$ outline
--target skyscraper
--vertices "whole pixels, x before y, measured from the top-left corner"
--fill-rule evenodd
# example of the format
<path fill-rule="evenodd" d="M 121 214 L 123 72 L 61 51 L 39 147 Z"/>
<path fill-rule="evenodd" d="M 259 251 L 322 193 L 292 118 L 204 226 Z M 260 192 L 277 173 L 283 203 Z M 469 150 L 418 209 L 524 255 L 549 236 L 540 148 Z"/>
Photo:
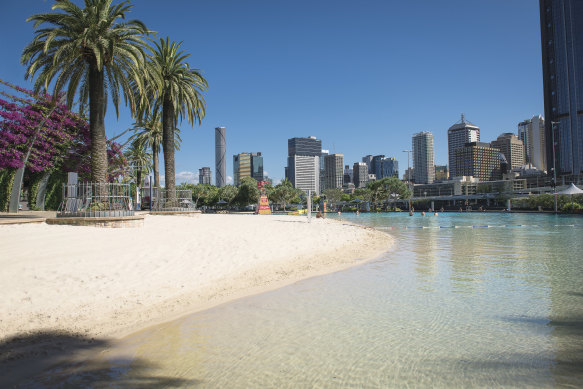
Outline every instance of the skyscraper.
<path fill-rule="evenodd" d="M 216 174 L 216 186 L 220 188 L 221 187 L 226 185 L 226 127 L 215 127 L 215 152 Z"/>
<path fill-rule="evenodd" d="M 498 148 L 505 157 L 508 164 L 508 169 L 518 168 L 525 164 L 524 153 L 524 145 L 522 141 L 518 137 L 512 133 L 502 133 L 496 140 L 491 142 L 492 147 Z"/>
<path fill-rule="evenodd" d="M 523 141 L 525 152 L 525 162 L 531 164 L 541 171 L 547 171 L 546 141 L 545 138 L 545 119 L 539 115 L 523 121 L 518 124 L 518 138 Z"/>
<path fill-rule="evenodd" d="M 413 135 L 412 140 L 414 179 L 415 183 L 420 184 L 429 184 L 433 183 L 435 175 L 434 162 L 434 145 L 433 134 L 430 132 L 420 132 Z"/>
<path fill-rule="evenodd" d="M 491 147 L 491 145 L 483 142 L 472 142 L 456 149 L 455 154 L 456 165 L 458 169 L 458 176 L 472 176 L 483 181 L 492 181 L 501 179 L 500 162 L 501 158 L 499 149 Z"/>
<path fill-rule="evenodd" d="M 356 162 L 353 166 L 353 176 L 354 184 L 356 188 L 364 188 L 368 181 L 368 167 L 366 162 Z"/>
<path fill-rule="evenodd" d="M 263 158 L 260 152 L 258 153 L 241 153 L 233 156 L 233 163 L 234 185 L 239 186 L 243 178 L 247 177 L 251 177 L 258 181 L 263 181 Z"/>
<path fill-rule="evenodd" d="M 382 177 L 383 179 L 382 168 L 382 161 L 385 157 L 385 155 L 377 155 L 373 157 L 372 157 L 370 166 L 369 167 L 369 173 L 371 174 L 375 174 L 376 177 L 379 181 Z"/>
<path fill-rule="evenodd" d="M 199 170 L 199 184 L 206 185 L 212 185 L 212 175 L 210 167 L 204 167 L 200 169 Z"/>
<path fill-rule="evenodd" d="M 325 157 L 325 175 L 326 187 L 327 189 L 342 188 L 344 175 L 344 158 L 343 154 L 332 154 Z"/>
<path fill-rule="evenodd" d="M 455 161 L 455 149 L 462 147 L 467 143 L 480 141 L 480 136 L 479 127 L 467 121 L 462 113 L 460 121 L 453 125 L 448 130 L 448 146 L 449 168 L 449 174 L 450 178 L 462 175 L 457 172 Z"/>
<path fill-rule="evenodd" d="M 543 81 L 545 112 L 545 129 L 547 164 L 548 171 L 555 167 L 558 175 L 581 174 L 583 170 L 583 0 L 540 0 L 541 43 L 542 51 Z"/>
<path fill-rule="evenodd" d="M 305 138 L 294 138 L 288 139 L 288 159 L 287 174 L 290 181 L 295 188 L 305 190 L 310 190 L 318 194 L 320 193 L 320 169 L 321 141 L 315 137 L 309 137 Z"/>
<path fill-rule="evenodd" d="M 399 173 L 398 162 L 394 157 L 387 157 L 389 158 L 384 158 L 381 162 L 381 172 L 382 178 L 387 177 L 399 177 Z"/>

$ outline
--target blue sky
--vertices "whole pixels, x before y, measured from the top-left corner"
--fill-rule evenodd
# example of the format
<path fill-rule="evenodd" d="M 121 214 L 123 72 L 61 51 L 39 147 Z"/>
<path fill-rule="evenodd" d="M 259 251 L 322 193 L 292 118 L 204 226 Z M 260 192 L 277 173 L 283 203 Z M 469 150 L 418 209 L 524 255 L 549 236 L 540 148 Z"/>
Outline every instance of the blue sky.
<path fill-rule="evenodd" d="M 263 152 L 266 172 L 277 181 L 282 178 L 286 162 L 288 138 L 314 135 L 323 140 L 323 148 L 345 155 L 345 163 L 351 165 L 369 153 L 397 157 L 402 175 L 407 165 L 407 155 L 401 151 L 411 148 L 411 136 L 418 131 L 433 131 L 435 142 L 435 163 L 447 164 L 447 129 L 465 113 L 467 119 L 480 127 L 482 141 L 491 141 L 503 132 L 516 132 L 517 123 L 534 115 L 543 114 L 542 74 L 538 0 L 441 1 L 361 1 L 327 0 L 323 1 L 235 0 L 134 0 L 130 19 L 140 19 L 160 36 L 183 42 L 182 49 L 189 53 L 191 66 L 202 70 L 210 85 L 206 98 L 207 114 L 201 126 L 181 125 L 183 144 L 176 156 L 177 183 L 195 178 L 199 168 L 210 165 L 214 175 L 214 128 L 218 125 L 227 127 L 227 175 L 232 176 L 232 155 L 241 152 Z M 32 24 L 24 21 L 31 14 L 49 12 L 54 1 L 38 0 L 3 1 L 0 28 L 1 37 L 0 78 L 27 87 L 19 57 L 24 47 L 33 37 Z M 134 120 L 124 108 L 117 119 L 111 105 L 106 122 L 107 135 L 111 137 L 130 127 Z"/>

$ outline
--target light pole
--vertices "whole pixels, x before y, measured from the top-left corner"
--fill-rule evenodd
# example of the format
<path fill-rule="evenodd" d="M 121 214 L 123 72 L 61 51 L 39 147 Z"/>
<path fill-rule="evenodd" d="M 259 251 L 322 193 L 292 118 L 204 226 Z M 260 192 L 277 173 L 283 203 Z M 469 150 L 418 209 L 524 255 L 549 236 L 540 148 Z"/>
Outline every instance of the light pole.
<path fill-rule="evenodd" d="M 411 154 L 412 150 L 403 150 L 403 152 L 406 152 L 408 156 L 408 160 L 407 179 L 407 185 L 410 190 L 410 152 Z M 409 209 L 411 209 L 411 200 L 409 197 Z M 412 192 L 411 195 L 413 194 Z"/>
<path fill-rule="evenodd" d="M 555 126 L 556 124 L 560 124 L 560 122 L 553 122 L 552 120 L 551 125 L 552 144 L 553 158 L 553 181 L 554 203 L 554 209 L 555 215 L 557 212 L 557 195 L 556 190 L 557 180 L 556 169 L 555 148 L 556 144 L 555 143 Z"/>

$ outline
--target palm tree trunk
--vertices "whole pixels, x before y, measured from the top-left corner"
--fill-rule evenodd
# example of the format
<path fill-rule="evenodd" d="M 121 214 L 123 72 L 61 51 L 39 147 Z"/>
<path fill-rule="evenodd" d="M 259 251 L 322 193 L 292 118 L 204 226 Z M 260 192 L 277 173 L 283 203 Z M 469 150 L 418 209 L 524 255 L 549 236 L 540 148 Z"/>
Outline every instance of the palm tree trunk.
<path fill-rule="evenodd" d="M 154 179 L 154 187 L 159 188 L 160 186 L 159 165 L 159 152 L 158 145 L 153 143 L 152 148 L 153 163 Z"/>
<path fill-rule="evenodd" d="M 174 154 L 175 150 L 174 137 L 174 128 L 175 124 L 174 115 L 174 108 L 170 97 L 165 93 L 163 104 L 162 118 L 163 132 L 163 141 L 162 139 L 164 157 L 165 179 L 165 188 L 167 192 L 168 200 L 171 201 L 175 199 L 175 163 Z"/>
<path fill-rule="evenodd" d="M 104 76 L 103 70 L 98 70 L 96 63 L 91 63 L 89 71 L 89 107 L 90 111 L 89 118 L 89 123 L 91 142 L 91 178 L 93 182 L 102 183 L 107 183 L 108 162 L 107 159 L 107 148 L 105 132 L 105 125 L 104 121 L 105 113 Z"/>

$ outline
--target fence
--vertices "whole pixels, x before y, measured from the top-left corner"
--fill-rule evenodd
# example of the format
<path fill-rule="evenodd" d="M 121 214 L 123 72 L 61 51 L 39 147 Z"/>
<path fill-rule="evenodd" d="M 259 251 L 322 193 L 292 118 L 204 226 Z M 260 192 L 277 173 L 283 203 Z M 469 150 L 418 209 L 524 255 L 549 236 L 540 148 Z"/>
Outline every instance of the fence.
<path fill-rule="evenodd" d="M 107 183 L 78 183 L 76 184 L 63 184 L 63 199 L 57 213 L 57 217 L 109 217 L 132 216 L 134 215 L 131 193 L 129 184 Z"/>
<path fill-rule="evenodd" d="M 153 211 L 186 211 L 195 209 L 194 203 L 192 201 L 192 190 L 175 190 L 171 192 L 165 189 L 154 188 L 151 188 L 152 197 L 151 200 Z M 141 189 L 142 209 L 149 209 L 150 201 L 150 187 L 146 187 Z"/>

